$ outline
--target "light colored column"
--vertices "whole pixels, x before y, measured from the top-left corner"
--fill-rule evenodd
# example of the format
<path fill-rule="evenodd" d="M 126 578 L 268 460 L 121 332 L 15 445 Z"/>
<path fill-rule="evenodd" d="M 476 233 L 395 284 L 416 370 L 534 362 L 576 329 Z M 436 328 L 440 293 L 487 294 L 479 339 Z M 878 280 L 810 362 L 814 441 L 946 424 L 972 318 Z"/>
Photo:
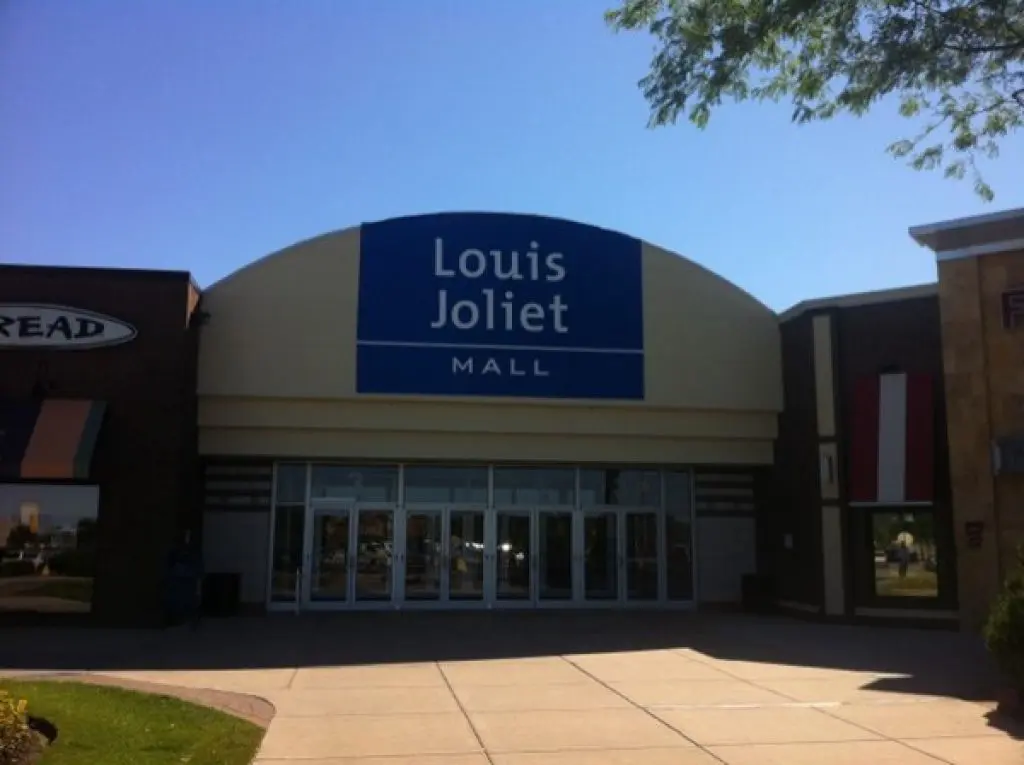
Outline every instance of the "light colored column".
<path fill-rule="evenodd" d="M 835 422 L 834 368 L 832 341 L 832 323 L 830 315 L 817 315 L 812 321 L 817 423 L 818 437 L 835 437 Z"/>
<path fill-rule="evenodd" d="M 822 508 L 822 540 L 824 585 L 824 606 L 826 615 L 842 615 L 845 611 L 844 566 L 844 557 L 845 553 L 840 508 L 833 505 L 828 505 Z"/>
<path fill-rule="evenodd" d="M 821 500 L 834 503 L 839 497 L 838 452 L 834 439 L 836 435 L 834 364 L 832 317 L 828 315 L 818 315 L 812 319 L 816 408 L 819 461 L 819 483 Z M 845 548 L 840 507 L 828 503 L 821 508 L 821 542 L 823 569 L 824 612 L 828 615 L 842 615 L 845 611 L 844 562 Z"/>

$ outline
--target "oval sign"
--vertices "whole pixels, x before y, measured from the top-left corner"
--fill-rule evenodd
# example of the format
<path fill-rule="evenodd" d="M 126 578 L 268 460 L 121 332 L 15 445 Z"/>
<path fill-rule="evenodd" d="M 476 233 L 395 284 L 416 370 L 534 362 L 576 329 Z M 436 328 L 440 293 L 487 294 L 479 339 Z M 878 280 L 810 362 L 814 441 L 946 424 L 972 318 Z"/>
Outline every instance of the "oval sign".
<path fill-rule="evenodd" d="M 16 304 L 0 304 L 0 348 L 86 349 L 119 344 L 132 340 L 138 332 L 132 325 L 114 318 L 87 310 L 64 306 L 45 304 Z"/>

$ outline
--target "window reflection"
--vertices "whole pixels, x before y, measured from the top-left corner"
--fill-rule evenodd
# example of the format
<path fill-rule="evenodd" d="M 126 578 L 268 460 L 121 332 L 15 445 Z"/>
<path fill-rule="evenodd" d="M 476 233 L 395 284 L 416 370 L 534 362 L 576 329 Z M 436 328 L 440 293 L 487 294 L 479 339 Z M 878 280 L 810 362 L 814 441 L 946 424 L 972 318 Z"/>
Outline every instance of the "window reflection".
<path fill-rule="evenodd" d="M 937 561 L 934 528 L 934 516 L 932 512 L 877 512 L 872 515 L 875 595 L 882 597 L 938 597 Z"/>
<path fill-rule="evenodd" d="M 314 465 L 312 469 L 311 484 L 311 494 L 313 498 L 345 499 L 355 501 L 392 503 L 397 501 L 398 489 L 398 466 L 360 466 Z"/>
<path fill-rule="evenodd" d="M 661 475 L 659 470 L 625 469 L 583 469 L 580 476 L 581 498 L 583 506 L 601 505 L 639 507 L 658 507 L 661 502 Z"/>
<path fill-rule="evenodd" d="M 494 502 L 496 506 L 573 506 L 575 501 L 576 470 L 568 468 L 496 467 L 494 471 Z"/>
<path fill-rule="evenodd" d="M 280 503 L 304 503 L 306 498 L 306 488 L 307 468 L 306 464 L 281 464 L 277 466 L 276 483 L 276 501 Z"/>
<path fill-rule="evenodd" d="M 8 485 L 0 485 L 0 611 L 83 612 L 91 611 L 97 539 L 98 488 L 93 486 Z"/>
<path fill-rule="evenodd" d="M 406 466 L 404 473 L 406 503 L 469 504 L 486 505 L 488 501 L 488 467 L 453 467 L 416 465 L 418 466 Z"/>

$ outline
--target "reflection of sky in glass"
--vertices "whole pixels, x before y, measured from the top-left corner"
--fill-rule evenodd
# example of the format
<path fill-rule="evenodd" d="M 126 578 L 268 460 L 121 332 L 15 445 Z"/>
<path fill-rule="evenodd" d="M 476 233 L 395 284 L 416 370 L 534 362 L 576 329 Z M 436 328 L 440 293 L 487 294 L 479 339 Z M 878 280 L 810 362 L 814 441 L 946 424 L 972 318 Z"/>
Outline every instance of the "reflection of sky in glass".
<path fill-rule="evenodd" d="M 0 489 L 0 546 L 6 546 L 13 530 L 20 527 L 39 537 L 39 542 L 46 542 L 46 537 L 57 536 L 64 537 L 76 535 L 83 521 L 87 524 L 96 520 L 98 508 L 98 491 L 97 487 L 35 485 L 25 484 L 1 484 Z"/>
<path fill-rule="evenodd" d="M 653 470 L 623 469 L 583 469 L 580 476 L 581 493 L 584 506 L 605 504 L 609 505 L 638 507 L 661 505 L 661 475 L 659 471 Z"/>
<path fill-rule="evenodd" d="M 496 468 L 494 472 L 494 505 L 574 505 L 576 474 L 574 469 L 548 468 Z"/>
<path fill-rule="evenodd" d="M 353 500 L 385 502 L 397 502 L 398 476 L 398 467 L 336 466 L 313 465 L 311 483 L 311 495 L 316 498 L 348 499 Z"/>
<path fill-rule="evenodd" d="M 488 469 L 484 467 L 406 466 L 404 473 L 405 491 L 404 498 L 407 503 L 421 503 L 486 504 L 488 499 Z"/>
<path fill-rule="evenodd" d="M 64 612 L 85 613 L 91 609 L 96 545 L 96 520 L 98 512 L 98 492 L 97 487 L 0 484 L 0 545 L 4 548 L 0 557 L 0 611 Z"/>

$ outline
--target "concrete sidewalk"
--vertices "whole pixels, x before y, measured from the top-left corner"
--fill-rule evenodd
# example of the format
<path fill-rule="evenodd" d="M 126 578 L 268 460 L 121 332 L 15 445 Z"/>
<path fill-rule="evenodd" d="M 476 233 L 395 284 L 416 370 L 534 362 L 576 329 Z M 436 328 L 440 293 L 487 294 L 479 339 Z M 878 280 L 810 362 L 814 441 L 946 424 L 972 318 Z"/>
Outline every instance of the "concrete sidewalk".
<path fill-rule="evenodd" d="M 1024 763 L 1024 729 L 992 714 L 995 679 L 975 641 L 952 633 L 821 626 L 774 619 L 621 613 L 617 614 L 479 615 L 350 615 L 324 620 L 243 620 L 207 625 L 198 631 L 149 634 L 151 669 L 123 654 L 121 663 L 95 662 L 86 669 L 125 679 L 254 694 L 270 701 L 277 709 L 256 761 L 261 765 L 484 765 L 640 765 L 729 763 L 733 765 L 837 765 L 955 763 L 995 765 Z M 279 653 L 297 661 L 245 665 L 245 656 L 264 657 L 257 644 L 278 640 Z M 237 658 L 229 663 L 225 653 L 233 643 Z"/>

